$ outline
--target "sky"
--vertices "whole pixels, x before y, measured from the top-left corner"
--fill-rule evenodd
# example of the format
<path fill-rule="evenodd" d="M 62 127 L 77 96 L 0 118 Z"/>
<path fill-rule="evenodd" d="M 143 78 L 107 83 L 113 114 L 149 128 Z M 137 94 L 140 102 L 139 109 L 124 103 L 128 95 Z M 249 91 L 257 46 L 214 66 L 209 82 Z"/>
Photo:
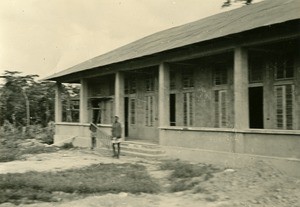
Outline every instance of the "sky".
<path fill-rule="evenodd" d="M 221 7 L 223 0 L 0 0 L 0 75 L 6 70 L 19 71 L 24 74 L 36 74 L 43 78 L 52 74 L 68 68 L 89 59 L 107 52 L 143 37 L 165 29 L 201 19 L 214 14 L 225 11 Z"/>

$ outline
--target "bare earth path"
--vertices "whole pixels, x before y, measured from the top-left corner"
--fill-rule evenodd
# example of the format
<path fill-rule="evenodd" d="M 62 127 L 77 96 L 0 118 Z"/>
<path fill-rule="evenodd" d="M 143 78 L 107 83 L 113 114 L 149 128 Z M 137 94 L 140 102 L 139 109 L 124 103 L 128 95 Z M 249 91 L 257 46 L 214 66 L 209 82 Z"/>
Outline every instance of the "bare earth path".
<path fill-rule="evenodd" d="M 149 174 L 157 180 L 163 188 L 161 193 L 157 195 L 145 194 L 136 195 L 127 193 L 95 195 L 79 198 L 71 195 L 58 192 L 60 198 L 63 197 L 59 202 L 45 203 L 25 204 L 20 206 L 35 207 L 49 207 L 53 206 L 62 207 L 80 207 L 84 206 L 111 207 L 117 206 L 124 207 L 196 207 L 202 206 L 206 207 L 262 206 L 287 206 L 292 207 L 300 206 L 300 181 L 294 178 L 290 178 L 271 168 L 261 163 L 257 163 L 252 168 L 231 170 L 218 173 L 211 179 L 207 182 L 203 183 L 203 187 L 206 191 L 203 193 L 194 194 L 189 191 L 170 193 L 167 190 L 171 182 L 166 178 L 170 172 L 159 170 L 158 161 L 123 156 L 119 159 L 112 159 L 108 153 L 102 152 L 95 152 L 84 149 L 73 149 L 71 150 L 64 150 L 53 153 L 24 156 L 24 160 L 4 163 L 0 163 L 0 173 L 23 173 L 29 171 L 59 171 L 74 168 L 79 168 L 93 164 L 106 163 L 138 163 L 146 166 Z M 15 206 L 14 204 L 8 203 L 3 203 L 0 207 Z"/>

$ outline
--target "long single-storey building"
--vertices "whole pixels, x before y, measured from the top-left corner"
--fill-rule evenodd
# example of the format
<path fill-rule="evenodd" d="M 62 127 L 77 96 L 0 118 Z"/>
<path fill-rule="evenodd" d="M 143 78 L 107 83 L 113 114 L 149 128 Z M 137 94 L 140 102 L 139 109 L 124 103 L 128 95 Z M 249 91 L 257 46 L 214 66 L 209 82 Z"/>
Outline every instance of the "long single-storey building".
<path fill-rule="evenodd" d="M 90 140 L 89 123 L 94 121 L 104 131 L 109 133 L 114 114 L 119 115 L 125 140 L 135 139 L 156 143 L 164 147 L 169 155 L 185 159 L 222 163 L 227 165 L 242 165 L 254 159 L 266 159 L 294 174 L 300 174 L 300 25 L 300 0 L 266 0 L 261 2 L 218 14 L 180 26 L 161 31 L 89 60 L 46 78 L 57 83 L 56 104 L 56 121 L 55 143 L 62 142 L 76 136 L 75 142 L 82 146 L 89 146 Z M 79 106 L 79 123 L 62 122 L 61 83 L 81 83 Z"/>

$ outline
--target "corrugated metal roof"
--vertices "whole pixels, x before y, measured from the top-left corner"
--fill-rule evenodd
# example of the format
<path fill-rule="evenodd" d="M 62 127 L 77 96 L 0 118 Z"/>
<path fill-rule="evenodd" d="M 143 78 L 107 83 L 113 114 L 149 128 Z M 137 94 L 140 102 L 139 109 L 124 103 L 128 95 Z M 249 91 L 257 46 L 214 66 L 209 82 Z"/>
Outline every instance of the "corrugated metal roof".
<path fill-rule="evenodd" d="M 256 28 L 275 24 L 297 19 L 300 19 L 300 0 L 265 0 L 265 1 L 218 14 L 193 22 L 158 32 L 133 42 L 124 46 L 102 55 L 96 57 L 65 70 L 52 75 L 45 79 L 54 80 L 59 77 L 78 72 L 93 68 L 107 65 L 145 56 L 185 46 L 192 44 L 214 39 L 229 35 L 238 33 Z"/>

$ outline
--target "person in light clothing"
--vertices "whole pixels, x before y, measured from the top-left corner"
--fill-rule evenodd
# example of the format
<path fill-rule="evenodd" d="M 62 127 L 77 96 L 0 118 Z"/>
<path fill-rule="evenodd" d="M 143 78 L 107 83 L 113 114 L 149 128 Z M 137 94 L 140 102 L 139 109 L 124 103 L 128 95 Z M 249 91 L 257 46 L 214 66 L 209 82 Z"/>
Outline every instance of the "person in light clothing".
<path fill-rule="evenodd" d="M 120 123 L 119 121 L 118 123 L 119 117 L 117 116 L 116 115 L 113 123 L 112 126 L 112 143 L 113 153 L 113 157 L 119 158 L 120 156 L 120 146 L 122 134 L 122 127 Z M 115 146 L 115 145 L 117 145 L 117 152 Z"/>

